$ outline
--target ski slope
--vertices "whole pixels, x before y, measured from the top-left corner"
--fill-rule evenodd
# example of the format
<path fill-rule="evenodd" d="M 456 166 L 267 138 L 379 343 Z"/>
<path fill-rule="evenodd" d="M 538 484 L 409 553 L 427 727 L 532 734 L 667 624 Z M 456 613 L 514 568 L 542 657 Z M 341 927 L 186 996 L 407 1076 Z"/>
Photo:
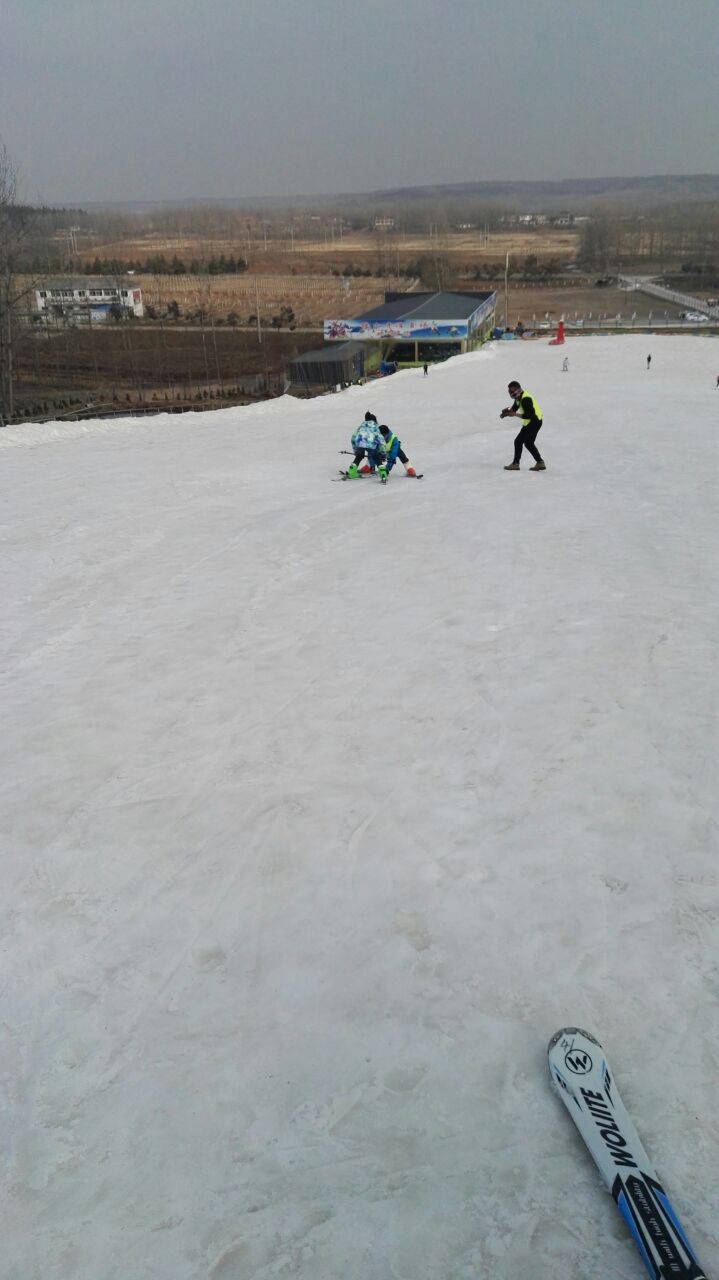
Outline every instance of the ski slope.
<path fill-rule="evenodd" d="M 171 418 L 11 428 L 0 433 L 2 508 L 2 1070 L 3 1280 L 636 1280 L 643 1266 L 573 1127 L 549 1087 L 545 1044 L 560 1025 L 584 1025 L 605 1044 L 628 1108 L 708 1274 L 719 1277 L 717 718 L 718 342 L 707 337 L 608 337 L 504 344 L 338 395 Z M 369 408 L 393 427 L 425 480 L 331 484 L 351 431 Z M 498 420 L 513 376 L 535 395 L 546 419 L 538 440 L 548 471 L 504 473 L 517 423 Z"/>

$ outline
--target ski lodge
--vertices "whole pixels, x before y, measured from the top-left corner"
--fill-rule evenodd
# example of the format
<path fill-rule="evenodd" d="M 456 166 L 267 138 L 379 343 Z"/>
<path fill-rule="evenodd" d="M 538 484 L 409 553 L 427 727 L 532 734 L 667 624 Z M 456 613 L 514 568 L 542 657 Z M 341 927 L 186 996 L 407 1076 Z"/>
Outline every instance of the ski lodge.
<path fill-rule="evenodd" d="M 386 292 L 384 304 L 354 318 L 324 320 L 323 332 L 325 347 L 297 357 L 288 363 L 287 373 L 291 389 L 327 388 L 357 381 L 368 374 L 391 372 L 402 366 L 436 362 L 476 348 L 491 336 L 496 308 L 496 292 Z"/>

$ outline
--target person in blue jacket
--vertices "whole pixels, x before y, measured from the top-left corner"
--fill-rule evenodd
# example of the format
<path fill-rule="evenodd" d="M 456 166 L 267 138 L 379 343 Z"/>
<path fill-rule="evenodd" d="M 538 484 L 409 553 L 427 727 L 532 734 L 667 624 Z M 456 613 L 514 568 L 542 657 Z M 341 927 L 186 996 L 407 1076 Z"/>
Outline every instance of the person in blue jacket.
<path fill-rule="evenodd" d="M 384 439 L 387 452 L 387 469 L 389 473 L 394 466 L 398 458 L 403 463 L 407 475 L 412 477 L 416 476 L 416 472 L 413 466 L 411 465 L 408 457 L 402 448 L 401 440 L 393 433 L 387 425 L 380 425 L 379 430 Z"/>

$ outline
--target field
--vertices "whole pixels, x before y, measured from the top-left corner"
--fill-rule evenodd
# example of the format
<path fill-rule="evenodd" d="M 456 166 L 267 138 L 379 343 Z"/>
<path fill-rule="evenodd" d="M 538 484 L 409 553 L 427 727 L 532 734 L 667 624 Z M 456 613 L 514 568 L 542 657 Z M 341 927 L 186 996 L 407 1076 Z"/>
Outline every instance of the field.
<path fill-rule="evenodd" d="M 208 237 L 197 235 L 162 235 L 155 233 L 133 238 L 84 243 L 78 254 L 78 263 L 91 262 L 96 256 L 141 260 L 155 253 L 188 261 L 222 255 L 245 257 L 253 273 L 324 271 L 343 268 L 349 262 L 374 269 L 387 260 L 403 265 L 421 255 L 447 254 L 458 264 L 477 261 L 504 263 L 507 253 L 518 261 L 535 254 L 539 259 L 572 260 L 578 247 L 578 233 L 572 230 L 536 229 L 516 229 L 486 234 L 480 230 L 422 235 L 404 233 L 401 228 L 379 231 L 343 232 L 331 229 L 311 238 L 290 237 L 286 230 L 270 228 L 266 241 L 256 233 L 243 237 Z"/>
<path fill-rule="evenodd" d="M 197 276 L 136 276 L 145 302 L 163 311 L 173 299 L 178 302 L 184 316 L 202 307 L 208 312 L 225 317 L 233 311 L 244 323 L 259 310 L 263 322 L 269 322 L 283 304 L 292 306 L 299 327 L 320 326 L 325 318 L 353 316 L 381 304 L 386 290 L 405 290 L 412 283 L 403 278 L 338 278 L 333 276 L 276 274 L 207 277 Z M 587 317 L 631 317 L 634 312 L 643 323 L 650 317 L 678 317 L 681 306 L 663 302 L 640 293 L 614 288 L 598 288 L 588 283 L 539 285 L 510 280 L 508 322 L 513 325 L 521 318 L 526 325 L 544 319 Z M 504 320 L 504 289 L 502 280 L 489 282 L 465 277 L 457 279 L 458 290 L 497 291 L 497 316 Z"/>
<path fill-rule="evenodd" d="M 264 332 L 262 344 L 254 330 L 203 329 L 106 325 L 89 329 L 61 329 L 30 335 L 18 347 L 18 385 L 16 401 L 19 412 L 30 411 L 36 416 L 60 406 L 59 398 L 79 398 L 82 403 L 119 400 L 135 402 L 163 400 L 184 402 L 219 397 L 235 403 L 247 399 L 246 391 L 282 389 L 286 360 L 318 344 L 317 334 Z"/>
<path fill-rule="evenodd" d="M 513 327 L 520 319 L 527 327 L 546 319 L 550 320 L 583 318 L 588 321 L 619 316 L 627 322 L 636 314 L 636 324 L 649 324 L 650 318 L 655 322 L 678 320 L 682 307 L 641 293 L 614 287 L 598 288 L 590 285 L 540 286 L 513 281 L 509 288 L 508 324 Z M 503 285 L 489 285 L 497 290 L 497 320 L 504 323 L 505 306 Z"/>
<path fill-rule="evenodd" d="M 261 322 L 270 323 L 282 306 L 292 306 L 299 327 L 321 328 L 325 318 L 352 316 L 381 304 L 386 290 L 398 288 L 398 281 L 392 278 L 341 278 L 330 275 L 248 274 L 204 276 L 137 275 L 135 279 L 142 290 L 144 302 L 160 310 L 165 310 L 171 301 L 178 301 L 183 315 L 203 308 L 216 316 L 225 317 L 234 312 L 242 322 L 259 313 Z M 401 280 L 399 287 L 405 289 L 409 282 Z"/>

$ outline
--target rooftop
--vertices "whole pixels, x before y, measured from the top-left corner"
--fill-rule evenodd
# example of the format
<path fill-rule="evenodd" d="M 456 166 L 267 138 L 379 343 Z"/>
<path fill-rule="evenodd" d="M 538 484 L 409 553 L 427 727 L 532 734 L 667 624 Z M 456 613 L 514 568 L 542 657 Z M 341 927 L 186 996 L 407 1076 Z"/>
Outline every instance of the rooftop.
<path fill-rule="evenodd" d="M 380 321 L 418 319 L 445 320 L 458 320 L 470 317 L 481 304 L 493 296 L 492 291 L 472 293 L 443 292 L 407 293 L 392 299 L 355 318 L 361 320 Z"/>
<path fill-rule="evenodd" d="M 132 277 L 119 275 L 110 277 L 104 276 L 80 275 L 82 276 L 64 276 L 48 278 L 38 280 L 35 286 L 38 289 L 70 289 L 74 290 L 103 288 L 108 289 L 127 287 L 139 288 L 139 285 L 134 283 Z"/>

